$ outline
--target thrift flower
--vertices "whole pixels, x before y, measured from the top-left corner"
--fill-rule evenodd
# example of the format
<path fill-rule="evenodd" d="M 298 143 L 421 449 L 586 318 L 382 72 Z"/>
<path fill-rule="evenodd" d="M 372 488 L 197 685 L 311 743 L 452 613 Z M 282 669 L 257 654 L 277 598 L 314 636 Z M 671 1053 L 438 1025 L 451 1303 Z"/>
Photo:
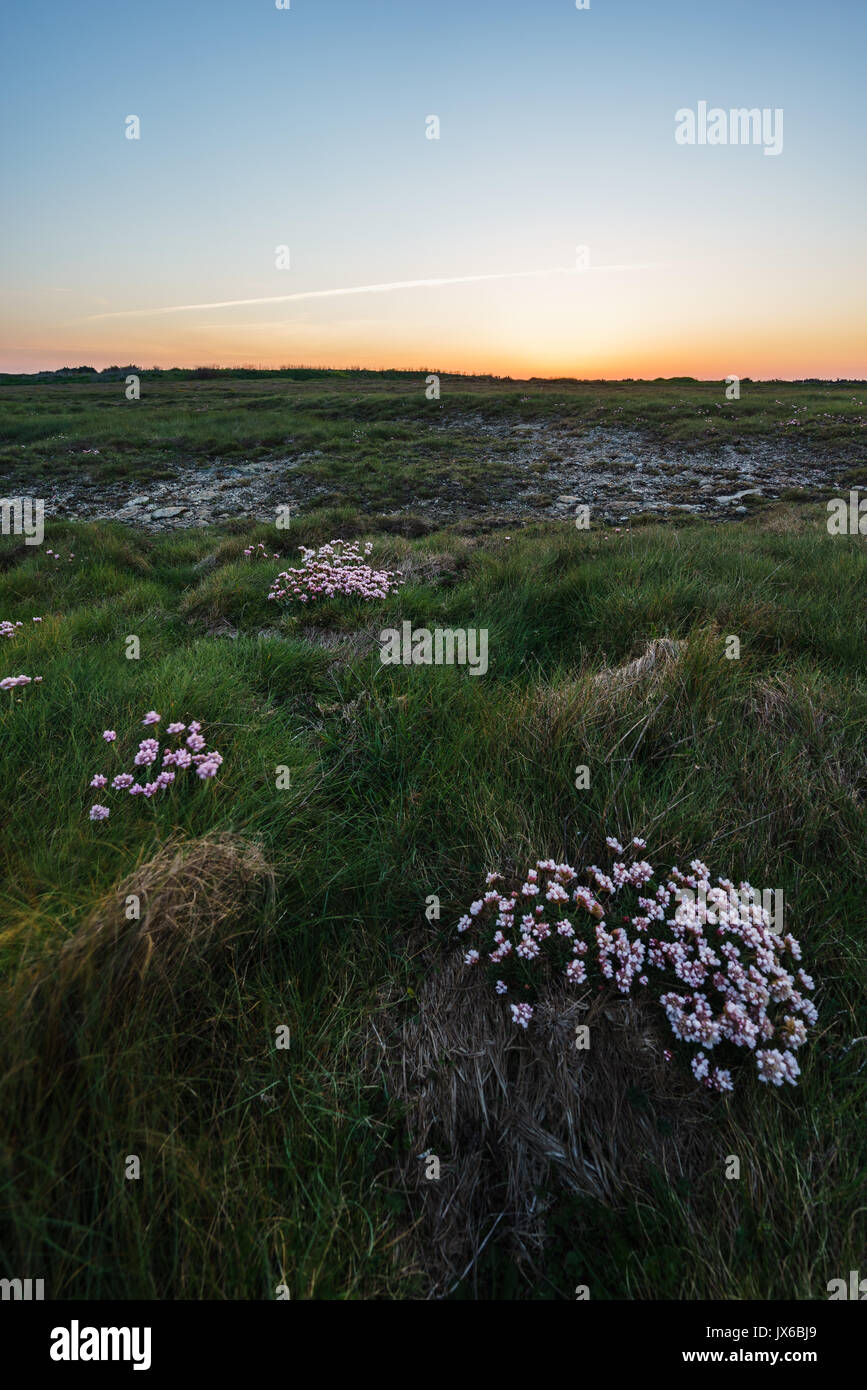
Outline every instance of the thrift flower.
<path fill-rule="evenodd" d="M 775 934 L 759 893 L 748 883 L 719 878 L 713 886 L 708 866 L 696 857 L 685 875 L 674 865 L 657 883 L 653 866 L 644 859 L 616 858 L 610 873 L 590 864 L 581 883 L 573 866 L 542 858 L 511 890 L 497 873 L 487 874 L 487 890 L 458 922 L 458 933 L 481 933 L 482 945 L 494 938 L 485 958 L 500 970 L 491 982 L 499 996 L 514 987 L 534 993 L 558 977 L 580 987 L 599 980 L 627 996 L 640 985 L 663 1010 L 674 1038 L 694 1049 L 690 1065 L 696 1081 L 720 1095 L 734 1090 L 733 1072 L 710 1056 L 714 1049 L 724 1062 L 740 1053 L 754 1055 L 759 1080 L 772 1085 L 796 1084 L 800 1071 L 797 1056 L 819 1014 L 806 993 L 814 988 L 814 979 L 800 966 L 801 948 L 794 936 Z M 527 1028 L 534 1012 L 530 1001 L 509 1006 L 516 1026 Z M 636 856 L 647 848 L 644 841 L 634 836 L 629 853 Z M 472 945 L 463 959 L 478 964 L 483 954 Z M 625 855 L 618 841 L 609 838 L 612 854 Z M 595 894 L 607 894 L 607 914 Z M 563 913 L 572 903 L 578 909 L 569 918 Z"/>

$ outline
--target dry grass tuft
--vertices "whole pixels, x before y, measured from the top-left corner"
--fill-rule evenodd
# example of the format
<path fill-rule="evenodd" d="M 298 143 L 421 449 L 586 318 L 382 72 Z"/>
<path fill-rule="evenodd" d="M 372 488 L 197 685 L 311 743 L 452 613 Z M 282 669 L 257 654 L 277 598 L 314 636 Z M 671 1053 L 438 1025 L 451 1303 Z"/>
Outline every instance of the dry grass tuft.
<path fill-rule="evenodd" d="M 594 691 L 591 683 L 586 678 L 578 680 L 568 680 L 538 685 L 528 691 L 524 697 L 523 726 L 549 745 L 552 740 L 559 740 L 585 718 L 593 700 Z"/>
<path fill-rule="evenodd" d="M 576 679 L 569 679 L 554 685 L 538 685 L 528 694 L 525 718 L 528 726 L 537 730 L 547 739 L 558 737 L 587 717 L 591 711 L 596 714 L 618 706 L 622 697 L 634 692 L 649 697 L 677 667 L 682 659 L 687 645 L 685 641 L 662 638 L 651 640 L 638 658 L 618 667 L 605 667 L 593 674 L 584 673 Z"/>
<path fill-rule="evenodd" d="M 818 524 L 823 526 L 827 518 L 827 512 L 824 506 L 818 507 L 814 504 L 782 502 L 762 510 L 758 519 L 759 529 L 763 531 L 788 536 L 814 530 Z"/>
<path fill-rule="evenodd" d="M 480 973 L 466 969 L 458 952 L 440 969 L 430 948 L 423 951 L 429 967 L 414 1016 L 383 1031 L 381 1021 L 368 1053 L 369 1066 L 405 1109 L 409 1152 L 396 1176 L 415 1218 L 404 1238 L 402 1255 L 427 1278 L 430 1297 L 444 1297 L 471 1268 L 492 1235 L 532 1275 L 544 1243 L 545 1214 L 559 1188 L 609 1201 L 640 1180 L 650 1163 L 673 1177 L 696 1174 L 707 1164 L 702 1129 L 709 1102 L 689 1078 L 663 1061 L 661 1041 L 646 1005 L 590 991 L 577 995 L 556 984 L 539 1004 L 529 1031 L 516 1029 L 504 1001 L 494 994 Z M 441 1159 L 440 1180 L 425 1178 L 425 1153 Z M 575 1045 L 577 1024 L 590 1026 L 590 1048 L 579 1052 Z"/>
<path fill-rule="evenodd" d="M 686 641 L 664 638 L 650 640 L 641 656 L 617 668 L 605 667 L 594 676 L 594 686 L 606 692 L 616 692 L 629 689 L 638 684 L 654 687 L 662 681 L 680 661 L 686 648 Z"/>
<path fill-rule="evenodd" d="M 338 663 L 355 661 L 366 656 L 379 647 L 379 635 L 382 625 L 380 621 L 375 621 L 351 630 L 335 629 L 308 625 L 299 629 L 298 635 L 306 641 L 328 652 L 333 652 Z"/>
<path fill-rule="evenodd" d="M 750 694 L 751 709 L 757 723 L 763 729 L 780 733 L 787 732 L 794 737 L 805 724 L 816 733 L 826 721 L 827 713 L 821 706 L 817 693 L 802 683 L 797 683 L 787 672 L 757 681 L 752 687 Z"/>
<path fill-rule="evenodd" d="M 788 723 L 791 717 L 794 699 L 794 692 L 790 678 L 785 674 L 756 682 L 751 691 L 751 707 L 757 723 L 764 729 L 777 728 Z"/>
<path fill-rule="evenodd" d="M 399 571 L 407 583 L 432 585 L 436 587 L 447 588 L 454 587 L 469 563 L 469 548 L 465 548 L 462 553 L 412 551 L 399 563 Z"/>
<path fill-rule="evenodd" d="M 30 1007 L 47 1008 L 49 1018 L 58 1023 L 61 1015 L 96 999 L 104 1018 L 121 1009 L 125 1013 L 138 1002 L 170 1000 L 199 973 L 212 971 L 218 949 L 237 947 L 250 933 L 250 909 L 273 892 L 274 875 L 259 846 L 236 835 L 222 833 L 189 840 L 177 835 L 165 843 L 153 858 L 139 865 L 100 904 L 49 965 L 40 967 L 30 985 Z M 126 915 L 135 908 L 132 899 L 138 899 L 139 918 Z"/>

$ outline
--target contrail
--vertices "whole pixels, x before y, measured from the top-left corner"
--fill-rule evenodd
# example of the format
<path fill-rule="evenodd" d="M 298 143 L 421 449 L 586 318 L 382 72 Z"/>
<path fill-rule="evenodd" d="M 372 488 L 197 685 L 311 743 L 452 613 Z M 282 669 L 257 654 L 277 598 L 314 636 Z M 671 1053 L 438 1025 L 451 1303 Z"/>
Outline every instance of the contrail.
<path fill-rule="evenodd" d="M 88 316 L 88 321 L 116 317 L 144 316 L 255 305 L 286 303 L 322 298 L 387 292 L 411 289 L 422 289 L 481 282 L 523 278 L 541 277 L 558 274 L 581 275 L 594 271 L 640 270 L 650 268 L 650 264 L 622 264 L 581 267 L 564 267 L 440 278 L 422 279 L 329 289 L 304 291 L 286 295 L 192 304 L 166 306 L 155 308 L 126 310 Z"/>

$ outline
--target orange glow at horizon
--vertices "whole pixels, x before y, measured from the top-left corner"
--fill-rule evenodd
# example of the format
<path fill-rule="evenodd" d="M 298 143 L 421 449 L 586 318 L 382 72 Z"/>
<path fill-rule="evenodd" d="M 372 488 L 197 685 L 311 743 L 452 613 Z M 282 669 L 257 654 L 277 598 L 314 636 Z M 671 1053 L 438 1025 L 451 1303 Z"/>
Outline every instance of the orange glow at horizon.
<path fill-rule="evenodd" d="M 278 302 L 234 307 L 193 303 L 180 310 L 167 307 L 116 310 L 110 321 L 96 312 L 100 302 L 70 290 L 18 305 L 8 317 L 12 347 L 0 351 L 0 371 L 29 371 L 79 365 L 160 367 L 231 366 L 397 369 L 514 377 L 564 377 L 619 380 L 685 376 L 718 381 L 731 374 L 756 379 L 792 378 L 863 379 L 867 374 L 863 295 L 857 292 L 829 306 L 820 287 L 780 308 L 779 282 L 752 272 L 731 283 L 697 264 L 677 271 L 667 266 L 643 267 L 585 279 L 556 279 L 451 287 L 319 300 L 290 307 Z"/>
<path fill-rule="evenodd" d="M 717 381 L 732 373 L 755 379 L 866 379 L 867 369 L 863 331 L 853 325 L 846 330 L 827 327 L 810 335 L 809 344 L 792 339 L 782 346 L 775 331 L 752 332 L 745 341 L 739 334 L 708 333 L 704 342 L 688 335 L 637 350 L 632 344 L 611 344 L 593 351 L 567 352 L 497 339 L 485 332 L 475 344 L 465 338 L 459 350 L 438 334 L 388 333 L 386 345 L 378 334 L 344 333 L 342 343 L 315 342 L 305 333 L 290 344 L 284 334 L 179 333 L 171 338 L 121 334 L 114 342 L 72 340 L 64 347 L 62 334 L 51 348 L 34 344 L 0 351 L 0 371 L 27 372 L 87 364 L 98 368 L 133 363 L 143 368 L 255 366 L 264 369 L 307 366 L 343 370 L 426 370 L 465 375 L 623 380 L 686 376 Z"/>

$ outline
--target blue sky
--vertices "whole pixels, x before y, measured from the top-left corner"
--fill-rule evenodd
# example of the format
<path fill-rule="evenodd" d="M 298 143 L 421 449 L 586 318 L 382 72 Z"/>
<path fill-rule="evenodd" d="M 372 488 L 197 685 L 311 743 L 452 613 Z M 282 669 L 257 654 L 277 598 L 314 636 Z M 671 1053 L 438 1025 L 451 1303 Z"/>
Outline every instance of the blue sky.
<path fill-rule="evenodd" d="M 581 12 L 571 0 L 441 0 L 436 5 L 394 0 L 293 0 L 288 12 L 265 0 L 152 0 L 140 7 L 90 0 L 75 7 L 53 1 L 8 10 L 2 21 L 3 202 L 0 296 L 4 324 L 0 365 L 24 370 L 73 362 L 312 362 L 593 375 L 836 375 L 865 374 L 863 79 L 867 17 L 855 0 L 704 3 L 700 0 L 594 0 Z M 680 147 L 674 141 L 674 111 L 703 101 L 722 107 L 783 108 L 785 146 L 777 158 L 756 147 Z M 577 244 L 589 247 L 591 271 L 219 309 L 159 310 L 344 287 L 572 267 Z M 132 113 L 141 119 L 141 140 L 126 140 L 123 122 Z M 290 269 L 275 268 L 276 246 L 290 246 Z M 425 118 L 440 118 L 440 140 L 425 139 Z"/>

